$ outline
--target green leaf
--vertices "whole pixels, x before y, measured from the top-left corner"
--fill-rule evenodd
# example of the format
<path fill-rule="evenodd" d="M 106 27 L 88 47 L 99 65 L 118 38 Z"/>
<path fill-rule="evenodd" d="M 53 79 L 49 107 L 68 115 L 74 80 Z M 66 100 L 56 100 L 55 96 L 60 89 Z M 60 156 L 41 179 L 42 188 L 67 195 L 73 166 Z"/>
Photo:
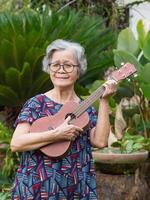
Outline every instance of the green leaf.
<path fill-rule="evenodd" d="M 142 68 L 142 66 L 138 61 L 136 57 L 132 54 L 126 51 L 120 50 L 113 50 L 114 54 L 114 61 L 116 66 L 120 67 L 121 65 L 121 63 L 126 63 L 128 62 L 134 65 L 138 71 Z"/>
<path fill-rule="evenodd" d="M 128 140 L 132 139 L 134 142 L 139 142 L 143 141 L 144 137 L 140 135 L 135 135 L 128 132 L 125 132 L 124 136 L 124 140 Z"/>
<path fill-rule="evenodd" d="M 41 65 L 37 65 L 37 63 L 41 57 L 42 58 L 44 56 L 44 52 L 43 49 L 35 47 L 32 47 L 26 52 L 24 60 L 28 63 L 30 63 L 30 67 L 32 71 L 33 75 L 34 78 L 40 71 L 41 73 Z"/>
<path fill-rule="evenodd" d="M 83 87 L 77 83 L 75 85 L 75 92 L 76 90 L 79 96 L 84 96 L 89 95 L 89 90 L 87 88 Z"/>
<path fill-rule="evenodd" d="M 1 42 L 0 49 L 0 64 L 2 68 L 8 68 L 9 65 L 10 67 L 10 63 L 12 67 L 14 65 L 15 67 L 15 63 L 14 59 L 15 60 L 13 56 L 13 46 L 12 42 L 7 40 L 7 39 L 4 38 Z"/>
<path fill-rule="evenodd" d="M 138 48 L 138 44 L 135 38 L 133 32 L 129 29 L 131 28 L 127 28 L 123 30 L 122 30 L 119 35 L 118 38 L 117 49 L 119 50 L 128 51 L 130 53 L 135 54 L 137 52 Z"/>
<path fill-rule="evenodd" d="M 92 93 L 93 92 L 98 88 L 105 82 L 101 80 L 95 80 L 91 86 L 90 84 L 89 92 Z"/>
<path fill-rule="evenodd" d="M 19 95 L 21 89 L 20 82 L 20 72 L 15 68 L 11 68 L 13 67 L 9 68 L 10 69 L 6 70 L 5 75 L 5 79 L 7 86 L 8 86 L 14 90 L 14 91 L 18 92 Z"/>
<path fill-rule="evenodd" d="M 24 65 L 22 71 L 20 75 L 20 80 L 21 86 L 24 90 L 22 92 L 23 97 L 25 94 L 28 98 L 28 96 L 30 89 L 30 88 L 32 84 L 32 72 L 30 66 L 30 64 L 28 63 L 24 63 Z"/>
<path fill-rule="evenodd" d="M 143 149 L 143 145 L 140 143 L 136 143 L 134 144 L 133 145 L 133 151 L 137 151 Z"/>
<path fill-rule="evenodd" d="M 11 192 L 0 192 L 0 199 L 2 200 L 6 200 L 11 198 Z"/>
<path fill-rule="evenodd" d="M 4 84 L 5 82 L 5 69 L 1 67 L 0 70 L 0 84 Z"/>
<path fill-rule="evenodd" d="M 49 75 L 43 72 L 40 73 L 42 74 L 38 76 L 36 80 L 34 80 L 30 89 L 31 89 L 31 94 L 36 94 L 43 91 L 46 91 L 46 88 L 52 88 L 52 82 L 51 84 Z"/>
<path fill-rule="evenodd" d="M 148 84 L 140 83 L 140 86 L 145 97 L 149 100 L 150 100 L 150 84 Z"/>
<path fill-rule="evenodd" d="M 118 104 L 120 102 L 122 98 L 127 97 L 131 98 L 134 94 L 133 88 L 130 82 L 125 80 L 124 81 L 120 83 L 117 89 L 117 91 L 114 97 L 115 100 Z"/>
<path fill-rule="evenodd" d="M 143 49 L 144 43 L 145 43 L 146 33 L 144 29 L 143 21 L 141 20 L 139 20 L 137 24 L 137 28 L 138 38 L 138 44 L 141 49 Z"/>
<path fill-rule="evenodd" d="M 27 45 L 25 39 L 23 35 L 18 34 L 18 35 L 12 38 L 13 47 L 13 51 L 12 54 L 13 52 L 13 57 L 15 62 L 15 66 L 17 66 L 20 70 L 21 68 L 21 67 L 23 64 L 25 54 L 27 50 Z"/>
<path fill-rule="evenodd" d="M 150 61 L 150 31 L 149 31 L 146 37 L 143 49 L 144 56 Z"/>
<path fill-rule="evenodd" d="M 133 147 L 134 141 L 133 140 L 129 140 L 126 146 L 126 148 L 125 148 L 127 153 L 131 153 L 133 151 Z"/>
<path fill-rule="evenodd" d="M 147 84 L 150 84 L 150 63 L 148 63 L 142 68 L 141 69 L 139 76 L 140 81 L 141 81 Z"/>
<path fill-rule="evenodd" d="M 12 135 L 13 132 L 12 129 L 5 127 L 1 122 L 0 124 L 0 143 L 5 144 L 10 144 L 10 142 Z"/>
<path fill-rule="evenodd" d="M 121 141 L 117 140 L 119 141 L 117 141 L 111 144 L 113 145 L 110 146 L 115 147 L 121 147 Z"/>

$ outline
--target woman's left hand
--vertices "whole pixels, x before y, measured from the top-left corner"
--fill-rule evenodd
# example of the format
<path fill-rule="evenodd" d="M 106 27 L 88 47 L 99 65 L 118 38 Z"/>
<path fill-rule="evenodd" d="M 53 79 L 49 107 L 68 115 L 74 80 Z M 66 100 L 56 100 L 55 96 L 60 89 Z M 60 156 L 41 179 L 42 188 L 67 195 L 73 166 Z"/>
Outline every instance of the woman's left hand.
<path fill-rule="evenodd" d="M 105 82 L 102 86 L 106 87 L 105 88 L 105 90 L 102 96 L 102 98 L 106 98 L 105 99 L 110 97 L 112 95 L 117 91 L 117 82 L 114 80 L 109 80 Z"/>

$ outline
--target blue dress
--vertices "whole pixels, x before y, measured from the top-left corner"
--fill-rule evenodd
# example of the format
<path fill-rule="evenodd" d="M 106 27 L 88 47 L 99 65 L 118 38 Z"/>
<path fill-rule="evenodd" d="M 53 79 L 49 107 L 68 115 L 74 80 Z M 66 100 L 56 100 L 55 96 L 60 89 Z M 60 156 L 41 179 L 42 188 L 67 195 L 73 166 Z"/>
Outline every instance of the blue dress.
<path fill-rule="evenodd" d="M 89 107 L 87 111 L 90 117 L 89 128 L 86 132 L 77 137 L 68 153 L 64 158 L 57 160 L 53 160 L 48 157 L 38 150 L 26 151 L 21 154 L 20 163 L 15 177 L 12 194 L 12 200 L 97 200 L 96 187 L 96 180 L 92 156 L 91 148 L 91 144 L 89 138 L 90 130 L 96 125 L 97 115 L 93 107 Z M 43 94 L 39 94 L 32 98 L 27 101 L 24 105 L 15 123 L 15 127 L 19 123 L 23 122 L 27 122 L 31 124 L 37 119 L 46 116 L 54 115 L 56 113 L 61 109 L 62 105 L 55 102 Z"/>

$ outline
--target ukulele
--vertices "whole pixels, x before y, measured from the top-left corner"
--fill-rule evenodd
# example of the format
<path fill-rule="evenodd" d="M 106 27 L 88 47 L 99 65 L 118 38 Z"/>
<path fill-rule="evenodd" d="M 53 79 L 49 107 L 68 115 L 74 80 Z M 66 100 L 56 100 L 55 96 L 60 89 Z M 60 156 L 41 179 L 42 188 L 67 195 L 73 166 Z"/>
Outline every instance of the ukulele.
<path fill-rule="evenodd" d="M 74 102 L 69 102 L 63 105 L 63 107 L 56 114 L 52 116 L 48 116 L 40 118 L 33 122 L 32 126 L 31 124 L 30 132 L 34 133 L 35 132 L 41 132 L 51 130 L 56 128 L 61 125 L 68 116 L 70 116 L 70 119 L 69 124 L 73 124 L 80 127 L 81 128 L 85 129 L 89 122 L 89 116 L 87 112 L 86 111 L 89 106 L 90 106 L 98 99 L 102 96 L 105 90 L 105 86 L 100 86 L 97 90 L 93 92 L 90 96 L 80 103 L 81 104 Z M 56 159 L 63 158 L 67 153 L 71 147 L 73 141 L 65 140 L 49 144 L 40 148 L 40 151 L 44 153 L 46 155 L 54 159 Z M 114 71 L 111 75 L 111 79 L 115 80 L 117 82 L 126 78 L 132 74 L 136 72 L 135 66 L 129 63 L 124 64 L 120 69 Z"/>

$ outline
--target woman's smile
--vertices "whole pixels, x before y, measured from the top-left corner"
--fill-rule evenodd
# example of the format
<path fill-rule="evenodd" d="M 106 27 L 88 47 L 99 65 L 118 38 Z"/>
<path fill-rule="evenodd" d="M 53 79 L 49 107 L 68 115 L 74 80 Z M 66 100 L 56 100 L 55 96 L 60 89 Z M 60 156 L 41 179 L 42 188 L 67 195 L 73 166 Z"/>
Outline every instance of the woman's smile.
<path fill-rule="evenodd" d="M 58 79 L 68 79 L 70 77 L 66 76 L 58 76 L 60 75 L 57 76 L 56 74 L 55 78 Z"/>

